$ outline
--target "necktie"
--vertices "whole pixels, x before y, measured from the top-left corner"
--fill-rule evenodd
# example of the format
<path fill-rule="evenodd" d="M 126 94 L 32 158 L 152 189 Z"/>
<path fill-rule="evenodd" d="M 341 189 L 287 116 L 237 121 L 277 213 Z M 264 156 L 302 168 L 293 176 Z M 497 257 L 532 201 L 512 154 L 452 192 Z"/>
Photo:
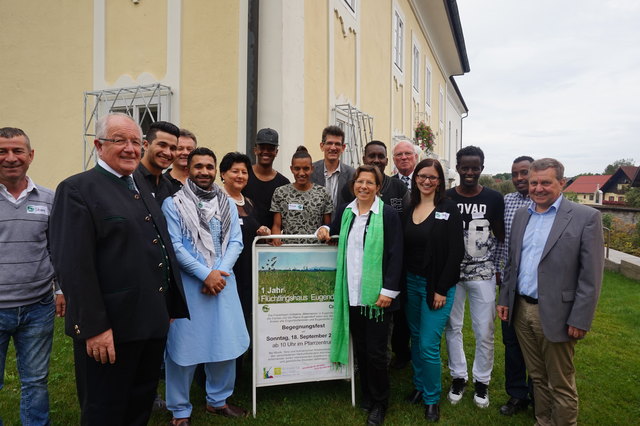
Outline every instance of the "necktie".
<path fill-rule="evenodd" d="M 408 188 L 410 188 L 410 178 L 407 176 L 403 176 L 405 175 L 401 176 L 401 179 L 407 187 Z"/>
<path fill-rule="evenodd" d="M 138 193 L 134 183 L 133 179 L 130 175 L 128 176 L 122 176 L 121 179 L 126 182 L 127 186 L 130 191 Z"/>

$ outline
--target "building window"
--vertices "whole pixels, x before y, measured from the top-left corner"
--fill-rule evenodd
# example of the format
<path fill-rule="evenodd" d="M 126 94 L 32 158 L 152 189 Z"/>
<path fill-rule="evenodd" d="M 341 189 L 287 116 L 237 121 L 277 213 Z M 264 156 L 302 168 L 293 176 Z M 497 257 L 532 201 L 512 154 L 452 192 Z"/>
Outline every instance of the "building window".
<path fill-rule="evenodd" d="M 593 194 L 589 194 L 589 200 L 592 200 L 590 201 L 594 200 L 594 195 Z"/>
<path fill-rule="evenodd" d="M 356 12 L 357 0 L 343 0 L 346 6 L 355 14 Z"/>
<path fill-rule="evenodd" d="M 417 45 L 414 42 L 413 47 L 413 69 L 412 82 L 413 90 L 417 93 L 419 93 L 419 84 L 420 66 L 419 68 L 420 62 L 420 52 Z"/>
<path fill-rule="evenodd" d="M 614 200 L 615 202 L 614 196 L 609 196 L 609 201 L 613 202 Z"/>
<path fill-rule="evenodd" d="M 401 71 L 403 70 L 403 48 L 404 28 L 404 24 L 402 18 L 396 9 L 394 12 L 394 33 L 393 56 L 393 60 L 396 67 Z"/>
<path fill-rule="evenodd" d="M 619 202 L 623 202 L 625 201 L 625 197 L 623 196 L 619 196 L 618 199 Z"/>
<path fill-rule="evenodd" d="M 426 74 L 425 79 L 425 101 L 427 109 L 431 109 L 432 86 L 432 72 L 431 65 L 428 61 L 426 64 L 425 73 Z"/>

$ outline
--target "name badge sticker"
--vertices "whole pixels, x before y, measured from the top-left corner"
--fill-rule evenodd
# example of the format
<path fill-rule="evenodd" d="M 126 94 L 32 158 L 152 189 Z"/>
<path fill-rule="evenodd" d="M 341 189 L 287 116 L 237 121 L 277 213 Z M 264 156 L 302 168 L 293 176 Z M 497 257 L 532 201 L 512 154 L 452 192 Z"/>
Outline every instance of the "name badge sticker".
<path fill-rule="evenodd" d="M 29 214 L 34 214 L 49 215 L 49 210 L 47 206 L 35 205 L 27 205 L 26 208 L 26 212 Z"/>
<path fill-rule="evenodd" d="M 239 218 L 239 223 L 242 227 L 243 223 L 243 218 Z"/>
<path fill-rule="evenodd" d="M 299 211 L 303 211 L 303 205 L 298 203 L 289 203 L 288 206 L 288 210 Z"/>
<path fill-rule="evenodd" d="M 484 217 L 484 213 L 480 212 L 475 212 L 473 213 L 472 214 L 472 219 L 483 219 Z"/>
<path fill-rule="evenodd" d="M 436 211 L 435 216 L 436 219 L 447 220 L 449 219 L 450 214 L 446 212 L 437 212 Z"/>

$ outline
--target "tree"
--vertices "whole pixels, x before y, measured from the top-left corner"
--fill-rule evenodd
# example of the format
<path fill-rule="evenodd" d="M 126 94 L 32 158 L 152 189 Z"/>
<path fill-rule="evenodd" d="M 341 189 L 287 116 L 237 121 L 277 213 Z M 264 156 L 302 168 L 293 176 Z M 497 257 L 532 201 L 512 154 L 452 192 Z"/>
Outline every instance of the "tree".
<path fill-rule="evenodd" d="M 510 181 L 512 177 L 512 176 L 511 172 L 507 172 L 503 173 L 496 174 L 493 176 L 496 180 L 497 179 L 504 181 Z"/>
<path fill-rule="evenodd" d="M 628 206 L 635 207 L 640 207 L 640 187 L 631 187 L 633 188 L 629 188 L 625 194 L 625 202 Z"/>
<path fill-rule="evenodd" d="M 614 174 L 617 169 L 622 166 L 634 166 L 634 159 L 630 158 L 625 158 L 627 159 L 619 159 L 608 165 L 606 167 L 603 173 L 605 175 L 610 175 Z"/>
<path fill-rule="evenodd" d="M 577 202 L 579 202 L 577 194 L 574 192 L 565 192 L 564 191 L 563 196 L 570 201 Z"/>

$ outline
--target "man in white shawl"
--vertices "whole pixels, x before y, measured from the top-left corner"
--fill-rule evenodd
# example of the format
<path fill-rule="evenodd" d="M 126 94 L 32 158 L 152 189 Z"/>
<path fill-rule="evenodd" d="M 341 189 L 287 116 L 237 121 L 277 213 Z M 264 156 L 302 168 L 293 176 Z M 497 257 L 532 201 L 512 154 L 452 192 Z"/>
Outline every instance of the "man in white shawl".
<path fill-rule="evenodd" d="M 163 203 L 162 209 L 167 219 L 169 232 L 178 260 L 191 319 L 177 319 L 171 324 L 168 336 L 165 359 L 166 367 L 166 394 L 167 408 L 174 414 L 170 425 L 183 426 L 189 425 L 192 408 L 189 398 L 189 392 L 195 369 L 198 364 L 204 364 L 206 379 L 206 410 L 211 413 L 231 417 L 245 417 L 248 411 L 226 403 L 233 391 L 235 378 L 236 358 L 245 352 L 249 345 L 249 336 L 245 325 L 237 290 L 233 267 L 243 247 L 241 231 L 236 206 L 214 182 L 216 173 L 216 156 L 209 148 L 199 147 L 191 152 L 188 158 L 189 177 L 182 189 Z"/>

